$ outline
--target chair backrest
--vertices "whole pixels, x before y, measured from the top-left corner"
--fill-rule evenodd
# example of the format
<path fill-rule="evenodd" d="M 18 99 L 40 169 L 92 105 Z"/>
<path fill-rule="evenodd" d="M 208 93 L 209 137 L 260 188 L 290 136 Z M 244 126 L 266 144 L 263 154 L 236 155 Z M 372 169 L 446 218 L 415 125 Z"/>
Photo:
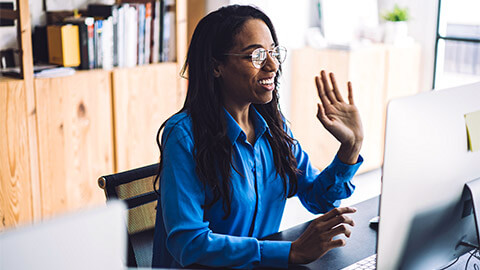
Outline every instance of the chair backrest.
<path fill-rule="evenodd" d="M 105 192 L 107 200 L 116 199 L 122 200 L 126 202 L 128 210 L 128 266 L 133 267 L 151 267 L 153 247 L 153 236 L 155 223 L 157 199 L 157 195 L 154 191 L 153 183 L 159 168 L 159 164 L 153 164 L 151 165 L 114 174 L 103 176 L 98 179 L 98 184 Z"/>

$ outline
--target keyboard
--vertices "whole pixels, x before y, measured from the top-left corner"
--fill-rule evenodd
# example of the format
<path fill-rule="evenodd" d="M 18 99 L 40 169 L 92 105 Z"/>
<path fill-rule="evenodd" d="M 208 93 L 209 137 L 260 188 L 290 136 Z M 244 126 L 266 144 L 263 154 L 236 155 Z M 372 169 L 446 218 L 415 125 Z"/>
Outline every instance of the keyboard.
<path fill-rule="evenodd" d="M 366 269 L 372 269 L 372 270 L 376 269 L 376 254 L 375 254 L 366 258 L 351 265 L 347 267 L 342 269 L 343 270 Z"/>

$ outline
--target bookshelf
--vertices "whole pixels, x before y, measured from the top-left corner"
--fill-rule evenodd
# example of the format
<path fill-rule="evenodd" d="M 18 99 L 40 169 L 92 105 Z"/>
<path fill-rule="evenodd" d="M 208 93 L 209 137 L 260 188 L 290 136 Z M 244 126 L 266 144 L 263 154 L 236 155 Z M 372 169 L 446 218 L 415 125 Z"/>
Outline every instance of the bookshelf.
<path fill-rule="evenodd" d="M 190 37 L 197 22 L 205 13 L 205 0 L 176 0 L 176 39 L 177 61 L 108 70 L 96 69 L 76 72 L 73 76 L 42 79 L 34 79 L 28 0 L 17 0 L 17 10 L 13 12 L 0 11 L 2 16 L 7 15 L 18 20 L 18 37 L 21 56 L 22 79 L 0 78 L 0 171 L 0 185 L 2 192 L 0 200 L 0 231 L 23 224 L 34 222 L 69 211 L 104 203 L 106 198 L 96 182 L 99 176 L 158 162 L 159 153 L 155 141 L 156 132 L 161 123 L 180 108 L 186 92 L 186 81 L 179 76 Z"/>

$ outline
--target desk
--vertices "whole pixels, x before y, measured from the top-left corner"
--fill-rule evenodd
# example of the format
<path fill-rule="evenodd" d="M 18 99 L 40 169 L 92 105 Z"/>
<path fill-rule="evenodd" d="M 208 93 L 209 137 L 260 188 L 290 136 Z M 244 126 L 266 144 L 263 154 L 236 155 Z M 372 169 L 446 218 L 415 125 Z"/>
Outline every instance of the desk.
<path fill-rule="evenodd" d="M 347 238 L 347 242 L 346 246 L 331 250 L 322 257 L 312 263 L 305 265 L 291 265 L 289 269 L 341 269 L 376 253 L 376 241 L 377 235 L 376 231 L 369 227 L 369 220 L 373 217 L 378 215 L 379 198 L 378 196 L 355 205 L 357 209 L 356 213 L 350 215 L 355 222 L 355 226 L 351 228 L 351 237 Z M 309 225 L 311 221 L 305 223 L 264 238 L 266 240 L 282 240 L 293 241 L 297 239 Z"/>
<path fill-rule="evenodd" d="M 379 196 L 372 198 L 354 205 L 357 209 L 356 213 L 350 215 L 355 222 L 355 226 L 351 228 L 351 237 L 347 239 L 347 244 L 343 247 L 333 249 L 328 252 L 322 257 L 312 263 L 305 265 L 290 265 L 288 269 L 341 269 L 376 253 L 376 246 L 377 232 L 369 227 L 369 220 L 373 217 L 378 215 L 379 203 Z M 264 238 L 262 240 L 279 240 L 294 241 L 301 235 L 311 222 L 310 221 Z M 460 257 L 458 261 L 447 269 L 452 270 L 463 270 L 470 254 L 467 253 Z M 213 269 L 200 267 L 194 269 Z M 138 268 L 138 269 L 148 270 L 150 268 Z M 130 270 L 136 270 L 137 268 L 127 268 Z M 473 260 L 469 265 L 473 265 Z"/>

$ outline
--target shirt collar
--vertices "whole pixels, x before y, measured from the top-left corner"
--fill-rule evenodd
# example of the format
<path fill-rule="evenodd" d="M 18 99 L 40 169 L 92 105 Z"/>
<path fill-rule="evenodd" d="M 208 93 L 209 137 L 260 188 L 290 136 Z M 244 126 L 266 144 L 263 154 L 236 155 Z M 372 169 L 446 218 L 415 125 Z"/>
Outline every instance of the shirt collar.
<path fill-rule="evenodd" d="M 227 135 L 233 144 L 235 143 L 240 135 L 245 141 L 246 135 L 238 124 L 233 118 L 228 111 L 224 108 L 225 117 L 227 126 Z M 250 113 L 252 117 L 254 125 L 256 138 L 257 140 L 261 136 L 266 132 L 267 132 L 271 135 L 269 127 L 267 123 L 261 114 L 256 110 L 254 106 L 250 105 Z"/>

